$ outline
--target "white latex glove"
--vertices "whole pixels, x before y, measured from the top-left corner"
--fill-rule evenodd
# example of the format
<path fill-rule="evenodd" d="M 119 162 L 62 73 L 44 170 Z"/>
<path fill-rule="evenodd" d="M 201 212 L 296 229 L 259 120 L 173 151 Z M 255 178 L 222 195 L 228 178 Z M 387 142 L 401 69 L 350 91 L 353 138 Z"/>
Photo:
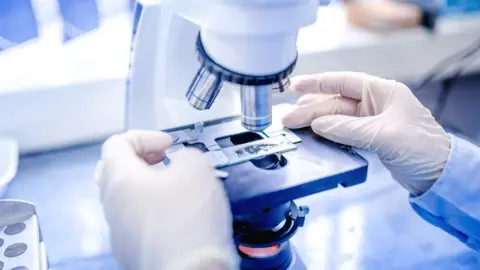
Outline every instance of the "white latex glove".
<path fill-rule="evenodd" d="M 360 73 L 344 72 L 300 76 L 292 80 L 291 90 L 299 93 L 308 94 L 300 98 L 295 109 L 284 117 L 283 124 L 290 128 L 299 128 L 311 125 L 314 132 L 330 140 L 375 152 L 397 181 L 414 195 L 420 195 L 430 188 L 442 172 L 448 158 L 450 150 L 450 137 L 431 115 L 430 111 L 421 104 L 406 85 L 401 83 L 375 77 Z"/>
<path fill-rule="evenodd" d="M 198 151 L 192 149 L 177 152 L 172 156 L 170 165 L 164 169 L 151 166 L 164 158 L 166 149 L 171 146 L 172 140 L 166 133 L 154 131 L 131 131 L 124 134 L 111 136 L 103 145 L 101 160 L 98 164 L 95 178 L 100 188 L 101 200 L 109 227 L 113 252 L 119 263 L 127 270 L 146 270 L 237 269 L 237 257 L 232 238 L 232 219 L 229 204 L 222 183 L 214 177 L 214 172 L 208 160 Z"/>

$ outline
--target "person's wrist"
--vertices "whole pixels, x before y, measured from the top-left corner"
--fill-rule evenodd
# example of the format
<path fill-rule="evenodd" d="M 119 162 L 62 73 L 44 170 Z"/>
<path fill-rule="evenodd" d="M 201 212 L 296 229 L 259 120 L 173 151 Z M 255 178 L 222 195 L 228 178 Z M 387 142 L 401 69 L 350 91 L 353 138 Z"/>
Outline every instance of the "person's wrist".
<path fill-rule="evenodd" d="M 448 161 L 451 152 L 452 146 L 452 141 L 451 137 L 448 133 L 444 132 L 441 136 L 441 137 L 436 144 L 439 148 L 443 149 L 443 150 L 440 155 L 440 160 L 438 168 L 438 172 L 439 171 L 434 179 L 436 181 L 440 178 L 443 173 Z"/>
<path fill-rule="evenodd" d="M 437 159 L 438 161 L 436 166 L 432 173 L 431 177 L 425 180 L 423 184 L 419 189 L 419 192 L 414 196 L 419 196 L 423 194 L 432 188 L 444 172 L 446 166 L 450 155 L 452 144 L 450 135 L 445 132 L 442 133 L 435 142 L 435 146 L 442 150 L 438 156 L 433 156 L 432 159 L 433 160 Z"/>

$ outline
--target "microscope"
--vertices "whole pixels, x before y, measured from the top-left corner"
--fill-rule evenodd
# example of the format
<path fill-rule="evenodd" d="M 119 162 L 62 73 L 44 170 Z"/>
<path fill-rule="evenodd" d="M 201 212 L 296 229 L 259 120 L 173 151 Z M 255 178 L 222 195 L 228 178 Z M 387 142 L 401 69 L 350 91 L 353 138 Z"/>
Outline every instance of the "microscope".
<path fill-rule="evenodd" d="M 299 29 L 315 22 L 318 4 L 317 0 L 139 0 L 134 11 L 131 57 L 127 90 L 126 125 L 128 129 L 164 130 L 173 137 L 173 146 L 167 151 L 166 166 L 169 154 L 186 147 L 198 148 L 211 160 L 212 166 L 223 173 L 222 180 L 230 201 L 233 218 L 233 236 L 241 262 L 241 269 L 301 269 L 300 259 L 289 240 L 304 224 L 309 208 L 295 204 L 296 199 L 339 187 L 350 187 L 366 181 L 368 162 L 349 147 L 326 140 L 314 134 L 310 128 L 291 130 L 283 128 L 280 119 L 283 105 L 275 103 L 274 95 L 280 95 L 288 86 L 288 78 L 295 66 L 298 57 L 296 43 Z"/>

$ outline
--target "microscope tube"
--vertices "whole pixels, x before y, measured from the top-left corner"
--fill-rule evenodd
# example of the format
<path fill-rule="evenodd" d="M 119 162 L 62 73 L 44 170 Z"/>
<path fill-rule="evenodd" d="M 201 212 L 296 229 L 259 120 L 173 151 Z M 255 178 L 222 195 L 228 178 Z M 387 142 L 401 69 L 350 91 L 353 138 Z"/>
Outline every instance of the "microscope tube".
<path fill-rule="evenodd" d="M 186 94 L 189 104 L 193 107 L 199 110 L 208 110 L 212 105 L 221 89 L 223 85 L 223 81 L 215 75 L 203 68 L 200 68 L 190 86 Z"/>
<path fill-rule="evenodd" d="M 271 124 L 272 118 L 272 85 L 252 86 L 241 85 L 241 92 L 242 114 L 241 118 L 242 120 L 242 125 L 247 129 L 251 131 L 261 131 L 267 128 Z"/>

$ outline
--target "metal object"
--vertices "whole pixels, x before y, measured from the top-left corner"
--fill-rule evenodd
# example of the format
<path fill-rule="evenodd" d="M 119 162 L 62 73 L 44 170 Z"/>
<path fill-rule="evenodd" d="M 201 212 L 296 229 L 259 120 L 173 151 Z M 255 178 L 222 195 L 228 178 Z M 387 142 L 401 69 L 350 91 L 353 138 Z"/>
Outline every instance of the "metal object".
<path fill-rule="evenodd" d="M 247 131 L 236 121 L 224 122 L 220 121 L 212 126 L 212 122 L 207 125 L 203 122 L 193 124 L 192 127 L 170 132 L 170 136 L 176 138 L 172 146 L 167 150 L 167 154 L 175 152 L 186 147 L 192 147 L 195 145 L 202 145 L 209 150 L 205 154 L 210 160 L 213 166 L 217 168 L 225 167 L 261 158 L 269 155 L 278 154 L 297 149 L 295 143 L 301 142 L 301 139 L 292 132 L 285 129 L 278 130 L 273 128 L 269 129 L 269 133 L 257 133 L 262 139 L 240 145 L 232 145 L 228 147 L 221 147 L 217 142 L 217 138 L 227 137 L 231 135 L 244 133 Z M 216 173 L 218 178 L 225 178 L 229 175 L 223 172 L 221 173 Z M 170 160 L 167 156 L 163 163 L 167 166 Z"/>
<path fill-rule="evenodd" d="M 204 126 L 203 122 L 199 122 L 194 124 L 194 129 L 196 137 L 201 136 L 201 135 L 203 132 Z"/>
<path fill-rule="evenodd" d="M 340 185 L 347 187 L 366 181 L 368 163 L 360 156 L 348 147 L 330 142 L 320 138 L 308 129 L 297 130 L 293 131 L 284 129 L 282 125 L 273 125 L 264 132 L 250 132 L 244 127 L 243 118 L 236 118 L 199 123 L 166 131 L 180 139 L 167 151 L 167 156 L 182 148 L 202 145 L 206 155 L 216 168 L 221 168 L 223 173 L 229 175 L 223 182 L 229 198 L 234 220 L 234 233 L 238 251 L 242 259 L 241 264 L 242 269 L 286 269 L 295 263 L 295 256 L 288 241 L 304 223 L 309 207 L 297 207 L 293 200 L 316 193 L 335 188 Z"/>
<path fill-rule="evenodd" d="M 209 151 L 214 151 L 223 148 L 217 143 L 217 139 L 226 137 L 237 134 L 247 133 L 250 132 L 241 125 L 241 122 L 238 117 L 221 119 L 216 121 L 202 122 L 202 132 L 198 134 L 199 122 L 193 125 L 175 128 L 176 129 L 164 130 L 167 132 L 173 137 L 177 138 L 172 147 L 167 150 L 167 153 L 175 152 L 179 149 L 183 148 L 185 143 L 203 143 Z M 263 138 L 269 138 L 281 135 L 286 137 L 291 143 L 298 143 L 302 141 L 295 133 L 287 129 L 283 129 L 283 126 L 272 126 L 263 132 L 252 132 Z"/>
<path fill-rule="evenodd" d="M 221 79 L 204 68 L 200 68 L 197 73 L 186 93 L 186 97 L 190 105 L 195 108 L 199 110 L 208 110 L 212 105 L 220 91 L 223 85 L 223 83 Z"/>
<path fill-rule="evenodd" d="M 178 135 L 172 134 L 171 133 L 172 143 L 173 143 L 177 142 L 179 138 Z"/>
<path fill-rule="evenodd" d="M 45 270 L 49 269 L 43 239 L 40 230 L 36 210 L 34 205 L 23 201 L 9 200 L 0 200 L 0 246 L 3 250 L 0 253 L 0 269 L 18 269 Z"/>
<path fill-rule="evenodd" d="M 253 131 L 260 131 L 265 129 L 271 124 L 272 120 L 272 85 L 250 86 L 243 85 L 240 87 L 241 95 L 242 117 L 242 125 L 247 129 Z"/>
<path fill-rule="evenodd" d="M 228 178 L 229 175 L 228 172 L 227 172 L 220 170 L 215 170 L 215 176 L 220 179 L 224 179 Z"/>
<path fill-rule="evenodd" d="M 308 207 L 298 207 L 293 201 L 280 205 L 274 208 L 270 208 L 266 210 L 254 212 L 249 215 L 240 215 L 234 216 L 234 237 L 237 248 L 242 258 L 241 265 L 242 269 L 289 269 L 289 266 L 293 264 L 293 254 L 289 240 L 304 223 L 306 216 L 309 212 Z"/>
<path fill-rule="evenodd" d="M 288 77 L 284 79 L 283 80 L 272 87 L 272 92 L 273 94 L 277 94 L 285 92 L 285 90 L 289 88 L 291 84 L 290 78 Z"/>
<path fill-rule="evenodd" d="M 278 136 L 273 138 L 269 138 L 244 144 L 221 149 L 221 150 L 207 152 L 206 155 L 211 161 L 214 167 L 219 168 L 235 165 L 255 159 L 274 154 L 279 154 L 296 149 L 296 146 L 283 136 Z"/>
<path fill-rule="evenodd" d="M 245 129 L 252 131 L 261 131 L 270 126 L 272 119 L 272 92 L 276 91 L 280 92 L 284 92 L 284 84 L 289 82 L 287 77 L 293 70 L 296 64 L 297 58 L 292 59 L 291 63 L 280 71 L 275 72 L 267 71 L 261 75 L 248 75 L 244 73 L 239 73 L 216 62 L 206 51 L 203 44 L 204 41 L 199 32 L 196 41 L 197 58 L 201 65 L 196 74 L 186 94 L 189 103 L 195 108 L 201 110 L 207 110 L 211 107 L 222 87 L 224 81 L 240 87 L 242 115 L 242 123 Z"/>
<path fill-rule="evenodd" d="M 240 118 L 205 122 L 201 136 L 196 137 L 191 134 L 195 131 L 194 125 L 181 127 L 165 131 L 179 137 L 178 141 L 167 151 L 167 157 L 173 152 L 186 147 L 190 144 L 199 143 L 203 144 L 208 151 L 204 153 L 218 163 L 228 163 L 231 157 L 228 148 L 241 150 L 242 146 L 236 145 L 231 141 L 232 136 L 239 136 L 253 134 L 262 140 L 276 138 L 286 139 L 285 148 L 280 147 L 268 153 L 273 153 L 286 160 L 280 166 L 276 166 L 272 169 L 267 169 L 257 165 L 255 155 L 248 156 L 249 161 L 244 159 L 239 163 L 233 163 L 220 168 L 229 174 L 224 183 L 233 211 L 235 215 L 272 207 L 312 194 L 335 188 L 340 185 L 347 186 L 355 185 L 365 181 L 368 165 L 367 161 L 349 148 L 320 138 L 309 129 L 304 129 L 292 131 L 281 128 L 268 130 L 268 132 L 250 132 L 243 127 Z M 262 155 L 264 159 L 272 157 L 272 155 Z M 246 143 L 255 145 L 255 141 Z M 223 140 L 226 144 L 218 144 Z M 295 148 L 291 149 L 292 144 Z"/>

